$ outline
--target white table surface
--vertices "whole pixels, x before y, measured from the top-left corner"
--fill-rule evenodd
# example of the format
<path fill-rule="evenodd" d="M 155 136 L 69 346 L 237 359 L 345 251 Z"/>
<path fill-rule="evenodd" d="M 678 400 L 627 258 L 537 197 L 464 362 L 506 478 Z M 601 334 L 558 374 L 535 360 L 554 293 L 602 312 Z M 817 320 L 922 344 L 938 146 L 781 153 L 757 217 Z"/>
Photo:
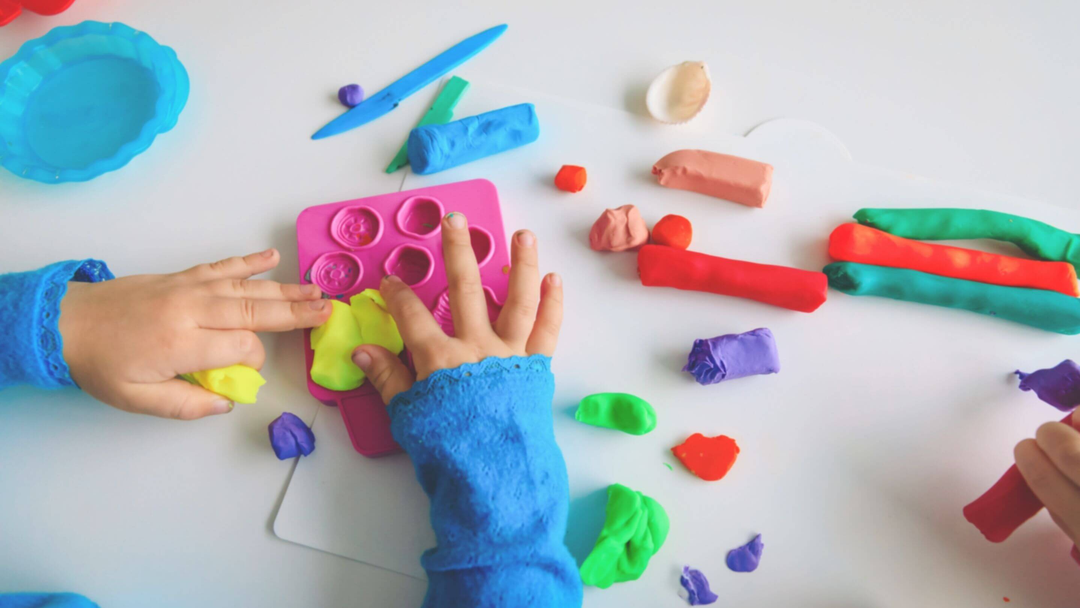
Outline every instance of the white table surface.
<path fill-rule="evenodd" d="M 823 124 L 842 139 L 859 162 L 1075 207 L 1080 126 L 1074 115 L 1080 84 L 1080 44 L 1073 32 L 1080 6 L 1064 2 L 1024 3 L 993 2 L 819 3 L 787 2 L 719 3 L 546 2 L 530 8 L 516 3 L 476 2 L 464 8 L 428 2 L 360 3 L 315 2 L 79 0 L 70 11 L 53 19 L 25 16 L 0 31 L 0 57 L 54 26 L 88 19 L 124 21 L 176 49 L 192 76 L 192 97 L 177 126 L 128 167 L 87 184 L 45 187 L 0 173 L 0 271 L 30 269 L 58 259 L 91 256 L 107 259 L 118 273 L 161 272 L 272 245 L 282 249 L 283 264 L 271 277 L 291 281 L 296 275 L 293 228 L 296 211 L 312 204 L 395 190 L 402 178 L 380 172 L 431 96 L 423 93 L 364 130 L 318 143 L 306 141 L 311 132 L 339 112 L 332 95 L 342 83 L 356 81 L 373 91 L 467 35 L 501 21 L 512 27 L 496 44 L 456 73 L 639 112 L 643 88 L 658 69 L 686 58 L 707 60 L 719 95 L 706 118 L 712 128 L 738 133 L 778 115 L 805 118 Z M 296 334 L 267 338 L 269 384 L 258 407 L 239 408 L 227 417 L 185 424 L 122 414 L 72 391 L 48 393 L 19 388 L 0 394 L 0 589 L 79 590 L 107 606 L 418 606 L 424 587 L 415 580 L 275 539 L 269 526 L 293 465 L 267 457 L 265 425 L 285 408 L 309 418 L 315 406 L 305 391 Z"/>

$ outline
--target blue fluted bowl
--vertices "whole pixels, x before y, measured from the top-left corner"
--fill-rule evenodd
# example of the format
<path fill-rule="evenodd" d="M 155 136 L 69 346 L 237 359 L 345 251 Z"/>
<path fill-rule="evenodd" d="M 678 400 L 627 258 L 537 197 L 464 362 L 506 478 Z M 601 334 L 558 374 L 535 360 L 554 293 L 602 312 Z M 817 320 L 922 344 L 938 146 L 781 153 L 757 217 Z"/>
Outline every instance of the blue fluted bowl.
<path fill-rule="evenodd" d="M 120 23 L 89 22 L 56 28 L 41 38 L 26 42 L 15 55 L 0 64 L 0 164 L 16 175 L 45 183 L 85 181 L 122 167 L 152 144 L 157 135 L 174 127 L 190 93 L 187 73 L 172 49 L 158 44 L 147 34 Z"/>

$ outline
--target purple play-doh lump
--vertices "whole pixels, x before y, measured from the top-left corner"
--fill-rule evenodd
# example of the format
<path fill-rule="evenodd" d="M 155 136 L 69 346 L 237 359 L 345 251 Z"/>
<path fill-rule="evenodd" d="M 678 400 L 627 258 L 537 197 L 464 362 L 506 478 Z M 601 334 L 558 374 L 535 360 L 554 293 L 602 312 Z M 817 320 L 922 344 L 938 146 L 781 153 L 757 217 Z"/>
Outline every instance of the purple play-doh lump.
<path fill-rule="evenodd" d="M 1024 391 L 1034 391 L 1041 400 L 1064 412 L 1073 411 L 1080 403 L 1080 366 L 1068 358 L 1052 368 L 1038 370 L 1029 374 L 1016 370 L 1016 374 L 1020 379 L 1019 388 Z"/>
<path fill-rule="evenodd" d="M 708 605 L 714 603 L 719 597 L 711 591 L 709 583 L 705 576 L 701 571 L 684 566 L 680 579 L 680 583 L 688 594 L 687 600 L 690 605 Z"/>
<path fill-rule="evenodd" d="M 340 88 L 338 92 L 338 100 L 344 105 L 350 108 L 354 107 L 363 101 L 364 97 L 364 92 L 361 86 L 357 84 L 349 84 Z"/>
<path fill-rule="evenodd" d="M 772 374 L 780 371 L 780 364 L 777 349 L 773 335 L 768 328 L 760 328 L 740 334 L 729 334 L 707 339 L 695 340 L 683 370 L 691 373 L 699 384 L 706 385 L 753 375 Z"/>
<path fill-rule="evenodd" d="M 734 572 L 753 572 L 758 568 L 763 551 L 763 544 L 760 533 L 747 544 L 729 551 L 726 557 L 726 563 L 729 569 Z"/>
<path fill-rule="evenodd" d="M 268 430 L 271 445 L 275 453 L 280 460 L 285 460 L 301 455 L 306 456 L 311 454 L 315 448 L 315 437 L 310 428 L 298 417 L 288 412 L 284 412 L 276 419 L 270 423 Z"/>

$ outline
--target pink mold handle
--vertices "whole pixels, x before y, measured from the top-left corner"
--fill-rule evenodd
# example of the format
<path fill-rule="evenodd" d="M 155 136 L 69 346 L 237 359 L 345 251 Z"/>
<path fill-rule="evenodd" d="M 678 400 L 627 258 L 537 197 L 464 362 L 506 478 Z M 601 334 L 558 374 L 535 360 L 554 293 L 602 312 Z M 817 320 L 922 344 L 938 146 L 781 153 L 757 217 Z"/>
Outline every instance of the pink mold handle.
<path fill-rule="evenodd" d="M 317 284 L 327 296 L 347 302 L 351 296 L 367 288 L 377 288 L 383 274 L 394 274 L 402 278 L 433 313 L 445 329 L 452 330 L 448 300 L 442 296 L 447 289 L 440 231 L 442 216 L 451 211 L 464 213 L 469 220 L 472 245 L 477 258 L 492 320 L 496 319 L 507 294 L 508 276 L 502 269 L 511 263 L 496 187 L 488 180 L 473 180 L 310 207 L 301 212 L 297 220 L 298 259 L 302 284 Z M 305 331 L 304 348 L 309 392 L 320 401 L 339 408 L 355 450 L 368 457 L 377 457 L 401 451 L 391 436 L 386 406 L 369 382 L 352 391 L 338 392 L 320 386 L 309 380 L 313 353 L 310 347 L 310 331 Z M 407 351 L 402 355 L 403 361 L 410 362 Z"/>
<path fill-rule="evenodd" d="M 66 10 L 73 4 L 75 0 L 0 0 L 0 26 L 6 25 L 20 15 L 23 9 L 41 15 L 49 16 L 58 14 Z"/>

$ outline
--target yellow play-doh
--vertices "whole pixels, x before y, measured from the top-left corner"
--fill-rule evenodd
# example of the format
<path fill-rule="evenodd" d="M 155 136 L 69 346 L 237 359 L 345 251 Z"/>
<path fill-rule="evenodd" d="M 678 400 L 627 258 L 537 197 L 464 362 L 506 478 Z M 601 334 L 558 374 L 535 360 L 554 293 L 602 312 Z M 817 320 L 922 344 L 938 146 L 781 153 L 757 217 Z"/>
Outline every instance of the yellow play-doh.
<path fill-rule="evenodd" d="M 325 324 L 311 331 L 311 345 L 314 352 L 311 377 L 316 384 L 335 391 L 346 391 L 354 389 L 363 384 L 366 375 L 351 361 L 353 351 L 362 344 L 375 344 L 397 354 L 405 348 L 395 321 L 387 310 L 385 301 L 378 290 L 368 289 L 350 298 L 350 306 L 337 300 L 330 300 L 333 307 L 331 316 Z"/>
<path fill-rule="evenodd" d="M 185 375 L 206 389 L 223 396 L 236 403 L 245 404 L 252 404 L 256 402 L 258 390 L 267 382 L 258 371 L 248 366 L 238 364 L 222 368 L 201 371 Z"/>
<path fill-rule="evenodd" d="M 363 343 L 361 332 L 348 305 L 338 300 L 331 300 L 332 312 L 328 320 L 322 325 L 312 330 L 310 337 L 314 355 L 311 371 L 311 378 L 317 384 L 331 390 L 344 391 L 355 389 L 363 383 L 366 375 L 351 361 L 351 355 L 355 348 Z"/>

